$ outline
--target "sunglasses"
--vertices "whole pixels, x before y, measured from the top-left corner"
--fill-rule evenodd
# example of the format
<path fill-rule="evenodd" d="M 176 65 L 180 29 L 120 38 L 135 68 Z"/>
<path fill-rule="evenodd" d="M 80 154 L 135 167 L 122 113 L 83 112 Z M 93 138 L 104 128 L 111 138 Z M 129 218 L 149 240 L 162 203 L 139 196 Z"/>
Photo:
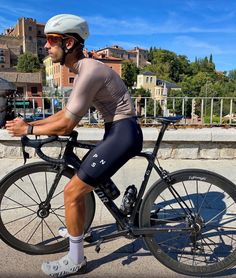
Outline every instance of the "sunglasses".
<path fill-rule="evenodd" d="M 58 34 L 48 34 L 50 35 L 46 35 L 46 39 L 49 44 L 52 45 L 58 44 L 58 42 L 59 42 L 66 37 L 62 36 L 64 35 Z"/>
<path fill-rule="evenodd" d="M 47 42 L 52 46 L 56 44 L 62 40 L 68 38 L 72 38 L 77 41 L 74 37 L 66 35 L 65 37 L 65 35 L 57 34 L 50 34 L 46 35 Z"/>

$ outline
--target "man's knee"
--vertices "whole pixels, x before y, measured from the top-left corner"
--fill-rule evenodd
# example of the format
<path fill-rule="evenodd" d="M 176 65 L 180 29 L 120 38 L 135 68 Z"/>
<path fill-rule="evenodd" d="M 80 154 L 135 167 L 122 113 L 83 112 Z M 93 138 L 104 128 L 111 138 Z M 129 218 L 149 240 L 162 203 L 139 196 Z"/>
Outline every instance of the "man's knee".
<path fill-rule="evenodd" d="M 79 202 L 84 200 L 84 196 L 91 191 L 92 191 L 93 188 L 82 181 L 76 176 L 74 176 L 65 187 L 64 190 L 64 195 L 65 201 L 75 202 L 73 201 Z"/>

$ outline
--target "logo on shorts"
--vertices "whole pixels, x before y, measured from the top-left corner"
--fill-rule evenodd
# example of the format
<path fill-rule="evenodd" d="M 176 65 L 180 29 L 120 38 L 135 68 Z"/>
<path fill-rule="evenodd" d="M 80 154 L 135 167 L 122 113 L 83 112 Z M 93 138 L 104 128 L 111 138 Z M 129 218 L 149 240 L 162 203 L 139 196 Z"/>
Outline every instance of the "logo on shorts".
<path fill-rule="evenodd" d="M 96 159 L 94 160 L 96 161 L 92 162 L 91 167 L 94 167 L 92 168 L 96 167 L 97 163 L 99 163 L 103 165 L 107 162 L 103 159 L 102 159 L 99 161 L 96 160 Z M 97 158 L 99 157 L 98 154 L 94 154 L 93 157 L 93 158 Z"/>

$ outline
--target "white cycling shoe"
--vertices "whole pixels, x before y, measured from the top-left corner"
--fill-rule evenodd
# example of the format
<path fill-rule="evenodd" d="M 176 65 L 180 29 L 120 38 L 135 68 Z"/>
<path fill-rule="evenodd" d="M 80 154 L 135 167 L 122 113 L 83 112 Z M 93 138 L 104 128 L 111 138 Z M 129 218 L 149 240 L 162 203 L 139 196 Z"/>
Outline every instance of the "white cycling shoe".
<path fill-rule="evenodd" d="M 66 238 L 70 237 L 69 236 L 69 235 L 68 231 L 66 227 L 61 227 L 58 229 L 58 233 L 61 237 Z"/>
<path fill-rule="evenodd" d="M 43 263 L 41 268 L 43 272 L 47 275 L 51 277 L 67 277 L 72 275 L 84 273 L 87 264 L 87 260 L 85 256 L 84 259 L 81 264 L 75 264 L 67 254 L 67 255 L 56 261 L 47 262 Z"/>

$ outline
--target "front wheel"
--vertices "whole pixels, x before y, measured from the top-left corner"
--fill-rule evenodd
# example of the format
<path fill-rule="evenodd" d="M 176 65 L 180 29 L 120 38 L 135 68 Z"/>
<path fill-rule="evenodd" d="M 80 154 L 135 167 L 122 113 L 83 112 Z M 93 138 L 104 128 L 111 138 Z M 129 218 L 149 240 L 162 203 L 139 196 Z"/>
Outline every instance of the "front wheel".
<path fill-rule="evenodd" d="M 68 167 L 64 170 L 59 178 L 59 182 L 53 195 L 50 199 L 50 205 L 45 210 L 44 203 L 54 180 L 59 169 L 49 163 L 41 162 L 35 162 L 18 168 L 7 175 L 2 181 L 0 185 L 0 236 L 5 243 L 18 250 L 30 254 L 39 255 L 60 252 L 65 250 L 68 246 L 68 239 L 61 238 L 58 233 L 58 228 L 65 225 L 64 200 L 63 196 L 65 186 L 74 174 L 73 169 Z M 84 232 L 88 230 L 93 220 L 95 209 L 95 201 L 93 193 L 88 193 L 85 200 L 86 212 Z"/>
<path fill-rule="evenodd" d="M 215 173 L 203 170 L 193 169 L 188 170 L 181 170 L 170 174 L 170 182 L 168 183 L 162 180 L 154 183 L 145 196 L 140 209 L 140 225 L 142 228 L 147 227 L 158 228 L 153 235 L 144 236 L 144 240 L 148 248 L 155 257 L 162 263 L 169 268 L 177 272 L 187 275 L 203 276 L 219 272 L 235 264 L 236 262 L 236 186 L 231 182 L 225 178 Z"/>

